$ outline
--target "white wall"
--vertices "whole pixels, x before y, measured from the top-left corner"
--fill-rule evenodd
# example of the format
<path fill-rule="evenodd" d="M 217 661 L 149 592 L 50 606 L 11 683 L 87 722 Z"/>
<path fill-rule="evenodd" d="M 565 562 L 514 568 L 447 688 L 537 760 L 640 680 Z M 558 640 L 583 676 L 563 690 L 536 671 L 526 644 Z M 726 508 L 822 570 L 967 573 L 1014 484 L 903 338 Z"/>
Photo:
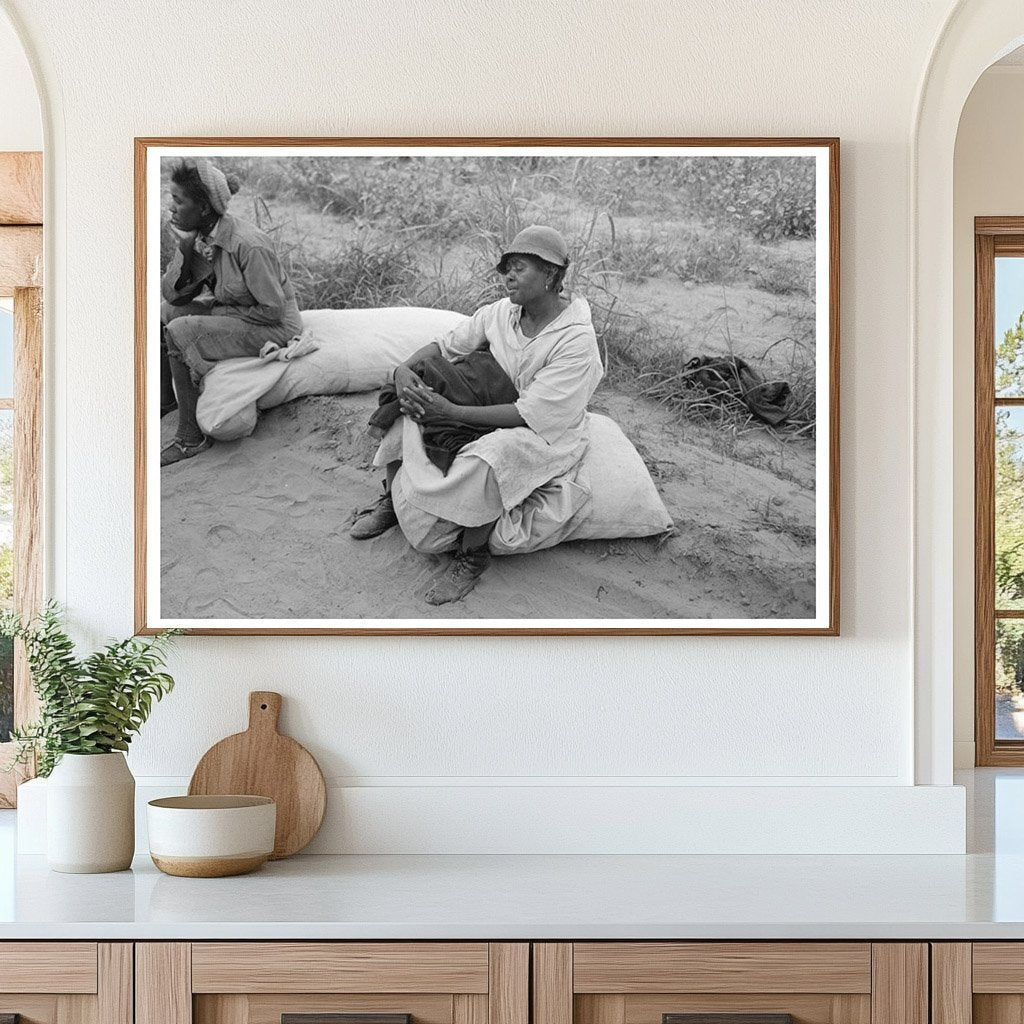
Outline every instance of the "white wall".
<path fill-rule="evenodd" d="M 43 133 L 37 92 L 24 48 L 6 19 L 0 16 L 0 151 L 37 151 L 43 149 Z"/>
<path fill-rule="evenodd" d="M 861 786 L 877 793 L 856 812 L 880 842 L 896 842 L 880 786 L 907 790 L 914 781 L 911 494 L 909 176 L 910 135 L 918 86 L 946 10 L 946 1 L 822 5 L 812 0 L 722 0 L 699 13 L 671 0 L 542 4 L 517 0 L 498 8 L 456 2 L 238 3 L 209 4 L 9 0 L 4 4 L 41 66 L 53 133 L 47 194 L 52 586 L 88 639 L 132 629 L 132 137 L 138 135 L 836 135 L 842 138 L 842 638 L 660 638 L 192 638 L 180 640 L 173 666 L 179 685 L 133 746 L 132 768 L 151 781 L 180 782 L 209 743 L 242 725 L 245 694 L 251 688 L 279 689 L 287 696 L 284 728 L 309 745 L 336 786 L 355 786 L 350 810 L 399 790 L 409 796 L 402 808 L 459 805 L 460 788 L 493 787 L 494 808 L 506 783 L 528 786 L 524 805 L 549 806 L 554 782 L 563 808 L 573 808 L 574 787 L 632 782 L 662 786 L 790 786 L 776 805 L 806 810 L 803 787 L 833 787 L 829 801 L 862 800 Z M 935 849 L 962 836 L 962 804 L 954 799 L 929 812 L 945 831 Z M 712 800 L 699 805 L 705 827 L 717 814 Z M 762 813 L 750 831 L 773 827 Z"/>
<path fill-rule="evenodd" d="M 967 767 L 974 764 L 974 468 L 974 217 L 990 215 L 1024 215 L 1024 66 L 1018 65 L 992 68 L 980 77 L 965 105 L 957 136 L 954 170 L 955 204 L 954 239 L 955 250 L 954 335 L 954 485 L 955 515 L 954 545 L 954 618 L 956 625 L 954 644 L 955 749 L 957 766 Z"/>

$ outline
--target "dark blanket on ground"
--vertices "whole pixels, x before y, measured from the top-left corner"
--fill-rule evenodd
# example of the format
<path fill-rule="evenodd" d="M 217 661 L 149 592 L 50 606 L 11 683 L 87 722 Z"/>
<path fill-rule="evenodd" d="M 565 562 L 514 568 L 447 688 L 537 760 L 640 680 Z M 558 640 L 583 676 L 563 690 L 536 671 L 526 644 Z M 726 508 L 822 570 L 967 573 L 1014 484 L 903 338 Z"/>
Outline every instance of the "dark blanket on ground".
<path fill-rule="evenodd" d="M 473 406 L 513 404 L 519 397 L 516 387 L 494 358 L 489 349 L 485 347 L 451 361 L 439 355 L 420 360 L 411 367 L 426 385 L 456 405 Z M 446 422 L 423 426 L 423 439 L 427 456 L 446 474 L 460 449 L 496 428 Z M 394 384 L 388 384 L 380 391 L 379 406 L 368 421 L 372 432 L 382 437 L 401 414 Z"/>
<path fill-rule="evenodd" d="M 791 387 L 786 381 L 767 381 L 743 359 L 736 357 L 717 357 L 701 356 L 690 359 L 685 368 L 690 385 L 701 385 L 710 395 L 729 396 L 740 401 L 756 416 L 771 425 L 779 425 L 787 419 L 790 411 Z"/>

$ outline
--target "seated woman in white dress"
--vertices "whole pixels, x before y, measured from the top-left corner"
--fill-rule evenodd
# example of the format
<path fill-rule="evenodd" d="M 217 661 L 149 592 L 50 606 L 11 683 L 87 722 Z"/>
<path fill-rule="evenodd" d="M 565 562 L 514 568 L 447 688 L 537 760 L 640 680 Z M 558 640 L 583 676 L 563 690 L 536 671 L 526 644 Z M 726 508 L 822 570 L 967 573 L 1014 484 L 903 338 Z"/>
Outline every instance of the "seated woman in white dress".
<path fill-rule="evenodd" d="M 375 458 L 375 465 L 387 467 L 384 497 L 355 520 L 350 535 L 365 540 L 399 524 L 412 547 L 425 552 L 455 551 L 453 559 L 428 590 L 425 600 L 434 605 L 459 600 L 471 591 L 489 564 L 491 533 L 533 494 L 532 516 L 537 513 L 537 492 L 560 477 L 569 481 L 587 449 L 586 408 L 604 372 L 588 305 L 584 299 L 562 297 L 562 282 L 569 262 L 566 242 L 554 228 L 537 226 L 523 229 L 503 253 L 496 269 L 504 276 L 509 296 L 480 309 L 468 322 L 421 349 L 395 369 L 395 385 L 404 415 L 386 433 Z M 426 386 L 410 367 L 422 359 L 438 355 L 453 359 L 486 346 L 519 391 L 518 401 L 503 405 L 481 406 L 456 405 Z M 423 447 L 421 426 L 446 421 L 495 429 L 462 448 L 445 474 L 428 460 Z M 552 488 L 552 501 L 540 501 L 542 519 L 568 521 L 588 495 L 574 499 L 572 485 Z M 515 550 L 515 541 L 500 544 L 503 553 Z"/>

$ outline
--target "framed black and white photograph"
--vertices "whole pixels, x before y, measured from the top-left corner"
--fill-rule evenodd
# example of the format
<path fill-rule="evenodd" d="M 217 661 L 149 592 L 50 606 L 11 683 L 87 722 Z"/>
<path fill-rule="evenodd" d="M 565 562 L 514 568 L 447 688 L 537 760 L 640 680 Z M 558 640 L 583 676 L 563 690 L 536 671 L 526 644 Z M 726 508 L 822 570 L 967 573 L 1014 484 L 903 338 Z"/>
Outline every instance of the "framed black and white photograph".
<path fill-rule="evenodd" d="M 177 626 L 197 633 L 500 634 L 838 634 L 838 499 L 839 147 L 837 139 L 143 139 L 136 139 L 136 629 L 144 633 Z"/>

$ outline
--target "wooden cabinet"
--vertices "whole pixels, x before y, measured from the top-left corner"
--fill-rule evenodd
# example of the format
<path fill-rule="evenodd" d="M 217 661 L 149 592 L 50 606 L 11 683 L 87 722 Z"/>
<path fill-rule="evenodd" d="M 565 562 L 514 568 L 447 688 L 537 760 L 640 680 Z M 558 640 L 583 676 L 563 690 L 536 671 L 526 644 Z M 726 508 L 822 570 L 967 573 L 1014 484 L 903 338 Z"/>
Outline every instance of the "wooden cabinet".
<path fill-rule="evenodd" d="M 139 943 L 136 947 L 136 1024 L 282 1024 L 286 1015 L 288 1024 L 401 1024 L 402 1015 L 410 1015 L 410 1024 L 529 1024 L 529 945 L 525 943 L 448 942 L 347 943 L 343 942 L 211 942 L 207 943 Z M 359 1016 L 330 1018 L 334 1014 Z"/>
<path fill-rule="evenodd" d="M 790 1014 L 793 1024 L 928 1024 L 928 947 L 922 943 L 653 942 L 537 943 L 533 948 L 533 1024 L 711 1024 L 698 1015 L 729 1014 L 736 1024 L 782 1024 Z"/>
<path fill-rule="evenodd" d="M 932 945 L 933 1009 L 934 1024 L 1013 1024 L 1024 1019 L 1024 942 L 977 942 L 973 943 L 936 943 Z"/>
<path fill-rule="evenodd" d="M 13 942 L 0 944 L 0 1016 L 19 1013 L 22 1024 L 1019 1024 L 1024 1018 L 1024 943 L 736 942 L 221 942 Z"/>
<path fill-rule="evenodd" d="M 132 1024 L 132 943 L 60 942 L 5 942 L 0 945 L 0 1017 L 16 1016 L 22 1024 Z"/>

